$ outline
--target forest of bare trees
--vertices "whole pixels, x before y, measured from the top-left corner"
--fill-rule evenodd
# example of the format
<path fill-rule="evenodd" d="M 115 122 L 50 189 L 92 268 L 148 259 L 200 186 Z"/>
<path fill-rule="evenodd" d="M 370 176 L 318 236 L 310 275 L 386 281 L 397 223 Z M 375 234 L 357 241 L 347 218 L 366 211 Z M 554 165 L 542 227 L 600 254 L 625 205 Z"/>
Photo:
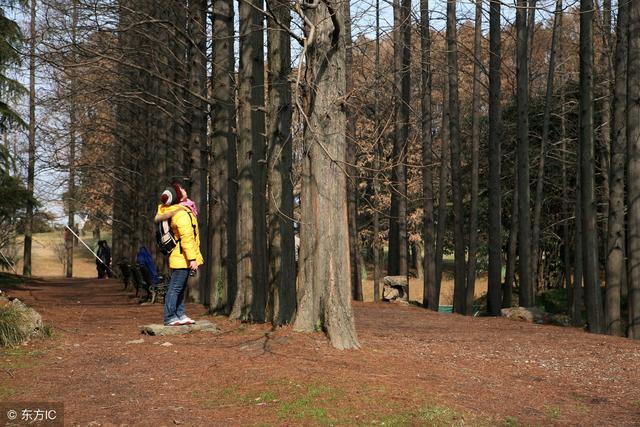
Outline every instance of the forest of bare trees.
<path fill-rule="evenodd" d="M 374 1 L 312 0 L 190 0 L 185 2 L 141 0 L 0 0 L 2 23 L 3 47 L 19 54 L 0 56 L 0 130 L 2 137 L 0 179 L 22 202 L 0 207 L 1 222 L 24 235 L 22 274 L 31 275 L 33 216 L 47 205 L 37 202 L 36 174 L 44 174 L 48 191 L 64 202 L 65 224 L 73 229 L 76 215 L 83 214 L 94 229 L 111 231 L 114 262 L 133 259 L 141 245 L 151 249 L 158 265 L 167 268 L 155 246 L 153 217 L 161 190 L 175 177 L 188 182 L 189 197 L 197 204 L 205 271 L 188 284 L 188 298 L 232 319 L 287 325 L 299 331 L 325 331 L 334 347 L 345 349 L 360 347 L 350 301 L 363 299 L 363 286 L 371 284 L 375 301 L 380 300 L 383 275 L 416 277 L 422 280 L 424 309 L 439 310 L 442 281 L 452 278 L 454 313 L 500 315 L 501 307 L 542 305 L 552 294 L 573 324 L 591 332 L 640 338 L 640 2 L 627 0 L 466 0 Z M 73 277 L 73 238 L 68 234 L 66 276 Z M 476 300 L 479 282 L 486 283 L 486 295 Z"/>

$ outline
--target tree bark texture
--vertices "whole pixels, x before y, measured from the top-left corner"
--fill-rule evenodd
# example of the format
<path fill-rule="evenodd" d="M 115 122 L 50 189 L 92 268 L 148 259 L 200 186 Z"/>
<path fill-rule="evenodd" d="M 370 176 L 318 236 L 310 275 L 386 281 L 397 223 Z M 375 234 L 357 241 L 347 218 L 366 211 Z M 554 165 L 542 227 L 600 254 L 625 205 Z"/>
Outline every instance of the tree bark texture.
<path fill-rule="evenodd" d="M 411 0 L 394 0 L 394 78 L 397 96 L 396 107 L 396 119 L 394 125 L 394 134 L 392 188 L 391 213 L 389 231 L 389 275 L 401 275 L 406 276 L 408 272 L 407 204 L 406 156 L 409 132 L 410 94 L 410 46 Z"/>
<path fill-rule="evenodd" d="M 363 301 L 362 281 L 359 266 L 359 243 L 357 217 L 358 211 L 357 207 L 358 193 L 358 171 L 356 166 L 357 162 L 356 117 L 354 110 L 347 101 L 346 106 L 347 122 L 346 134 L 347 142 L 347 169 L 348 173 L 347 182 L 347 194 L 349 225 L 349 238 L 350 252 L 352 299 L 359 301 Z M 346 0 L 343 4 L 345 9 L 346 65 L 346 89 L 348 95 L 353 91 L 353 48 L 351 28 L 350 2 Z"/>
<path fill-rule="evenodd" d="M 276 0 L 269 6 L 273 17 L 268 18 L 268 56 L 269 60 L 268 79 L 269 96 L 267 133 L 269 165 L 268 177 L 269 185 L 269 230 L 269 287 L 270 291 L 269 302 L 272 323 L 277 326 L 288 324 L 293 321 L 296 308 L 296 274 L 293 217 L 294 213 L 292 163 L 293 156 L 291 127 L 292 119 L 291 89 L 288 79 L 291 73 L 291 58 L 290 35 L 281 27 L 290 28 L 291 16 L 288 1 Z"/>
<path fill-rule="evenodd" d="M 346 187 L 346 176 L 344 168 L 347 141 L 345 137 L 346 117 L 343 105 L 346 89 L 344 8 L 331 0 L 305 12 L 313 28 L 306 27 L 307 43 L 307 75 L 310 97 L 309 101 L 308 122 L 304 132 L 305 152 L 302 181 L 300 274 L 299 305 L 293 329 L 304 331 L 325 330 L 333 346 L 339 349 L 351 349 L 359 347 L 350 300 L 350 273 Z"/>
<path fill-rule="evenodd" d="M 378 209 L 374 209 L 373 216 L 373 231 L 374 235 L 373 240 L 374 266 L 373 280 L 374 284 L 374 302 L 378 302 L 380 298 L 380 294 L 381 258 L 380 254 L 381 250 L 380 227 L 379 213 Z M 376 0 L 376 26 L 375 77 L 376 87 L 379 87 L 380 77 L 380 0 Z M 374 148 L 374 166 L 373 187 L 374 197 L 378 197 L 380 185 L 379 181 L 381 154 L 382 147 L 381 145 L 380 136 L 377 136 Z M 379 91 L 375 91 L 374 115 L 375 115 L 376 132 L 381 132 L 380 105 L 380 96 Z"/>
<path fill-rule="evenodd" d="M 71 56 L 70 84 L 69 105 L 69 127 L 68 180 L 67 202 L 68 216 L 68 227 L 75 231 L 75 206 L 76 152 L 76 137 L 77 127 L 75 77 L 75 69 L 73 68 L 75 64 L 76 55 L 74 50 Z M 66 255 L 65 274 L 67 278 L 73 277 L 73 268 L 74 236 L 66 229 L 66 238 L 65 243 Z M 72 11 L 71 36 L 72 48 L 75 49 L 77 38 L 78 12 L 78 7 L 77 0 L 73 0 L 72 5 Z"/>
<path fill-rule="evenodd" d="M 198 225 L 201 236 L 208 236 L 207 228 L 208 224 L 207 189 L 207 111 L 208 107 L 202 98 L 207 99 L 206 21 L 207 5 L 207 0 L 190 0 L 188 7 L 188 33 L 190 37 L 189 48 L 189 117 L 190 179 L 191 186 L 189 196 L 199 208 Z M 188 295 L 192 301 L 209 305 L 210 289 L 206 274 L 199 274 L 198 280 L 189 281 Z M 202 250 L 205 260 L 209 260 L 209 238 L 201 238 Z"/>
<path fill-rule="evenodd" d="M 238 229 L 238 287 L 231 317 L 260 322 L 265 320 L 268 275 L 267 268 L 266 213 L 266 151 L 265 147 L 264 86 L 263 16 L 259 11 L 264 6 L 261 0 L 240 1 L 239 8 L 240 34 L 240 65 L 238 74 L 239 88 L 238 92 L 239 102 L 238 197 L 239 214 Z"/>
<path fill-rule="evenodd" d="M 435 252 L 434 196 L 433 185 L 433 157 L 431 93 L 432 89 L 431 56 L 431 41 L 429 21 L 429 0 L 420 0 L 421 68 L 421 106 L 422 110 L 421 121 L 422 136 L 423 210 L 423 245 L 424 249 L 423 266 L 423 293 L 424 297 L 423 306 L 434 311 L 438 310 L 436 291 Z"/>
<path fill-rule="evenodd" d="M 27 188 L 30 198 L 27 202 L 24 223 L 23 275 L 30 278 L 32 271 L 32 244 L 33 222 L 34 207 L 32 199 L 34 194 L 35 172 L 35 161 L 36 149 L 35 140 L 36 132 L 35 113 L 36 93 L 35 88 L 36 48 L 36 0 L 31 0 L 30 5 L 30 30 L 29 53 L 29 115 L 28 138 L 28 156 L 27 179 Z"/>
<path fill-rule="evenodd" d="M 585 302 L 587 313 L 588 331 L 596 333 L 604 333 L 604 316 L 599 281 L 597 234 L 597 211 L 595 195 L 595 147 L 593 135 L 593 22 L 593 0 L 581 0 L 580 7 L 580 150 L 580 157 L 582 208 L 582 218 L 583 268 L 585 287 Z"/>
<path fill-rule="evenodd" d="M 605 322 L 608 334 L 622 336 L 621 310 L 620 302 L 623 274 L 625 267 L 625 192 L 626 126 L 626 100 L 627 92 L 626 73 L 627 57 L 628 3 L 624 3 L 619 6 L 617 29 L 617 40 L 615 54 L 615 73 L 611 135 L 611 163 L 610 174 L 608 223 L 606 269 Z"/>
<path fill-rule="evenodd" d="M 502 307 L 507 308 L 512 306 L 513 290 L 515 282 L 518 238 L 518 225 L 519 221 L 518 214 L 519 211 L 518 206 L 519 202 L 517 169 L 518 169 L 517 158 L 514 162 L 513 173 L 514 180 L 513 189 L 513 194 L 511 202 L 511 226 L 509 230 L 507 245 L 506 263 L 505 270 L 505 281 L 502 290 Z M 500 313 L 499 308 L 496 312 Z"/>
<path fill-rule="evenodd" d="M 475 290 L 478 235 L 478 206 L 480 139 L 480 87 L 482 55 L 482 48 L 481 44 L 482 36 L 482 0 L 476 0 L 474 43 L 474 58 L 472 99 L 472 159 L 471 182 L 471 199 L 469 225 L 469 239 L 466 292 L 465 311 L 465 315 L 473 315 L 473 303 Z"/>
<path fill-rule="evenodd" d="M 449 85 L 445 79 L 443 86 L 442 124 L 440 137 L 441 141 L 440 154 L 438 210 L 436 229 L 435 260 L 436 288 L 434 306 L 439 306 L 439 299 L 442 279 L 443 261 L 444 241 L 448 211 L 447 207 L 448 191 L 448 183 L 450 175 L 448 168 L 449 164 L 449 153 L 450 139 L 449 124 L 450 120 L 449 109 Z"/>
<path fill-rule="evenodd" d="M 549 55 L 549 64 L 543 116 L 543 126 L 539 157 L 538 169 L 534 207 L 534 214 L 532 235 L 531 262 L 531 275 L 537 291 L 543 284 L 539 283 L 538 271 L 540 254 L 541 224 L 540 226 L 543 199 L 544 195 L 544 186 L 546 147 L 548 141 L 549 135 L 554 88 L 557 43 L 561 26 L 562 0 L 557 0 L 552 33 L 551 48 Z"/>
<path fill-rule="evenodd" d="M 628 213 L 628 264 L 630 325 L 629 337 L 633 339 L 640 339 L 640 2 L 629 2 L 628 26 L 627 87 L 627 125 L 626 129 L 627 141 L 627 157 Z"/>
<path fill-rule="evenodd" d="M 501 6 L 500 0 L 490 0 L 490 18 L 489 89 L 489 146 L 488 150 L 489 164 L 489 179 L 488 186 L 490 213 L 488 220 L 488 250 L 489 254 L 487 310 L 493 316 L 499 315 L 501 304 L 502 272 L 502 237 L 501 214 L 502 210 L 501 179 L 501 148 L 502 126 L 501 97 Z"/>
<path fill-rule="evenodd" d="M 237 225 L 236 186 L 237 161 L 236 156 L 236 126 L 235 93 L 233 78 L 234 69 L 233 28 L 234 15 L 233 0 L 220 0 L 213 3 L 212 25 L 213 37 L 211 82 L 213 102 L 211 109 L 211 161 L 209 165 L 210 184 L 209 191 L 209 226 L 210 246 L 208 266 L 210 284 L 209 302 L 210 310 L 228 313 L 232 306 L 236 289 L 236 229 Z"/>
<path fill-rule="evenodd" d="M 518 0 L 516 16 L 517 48 L 517 64 L 516 68 L 517 88 L 517 142 L 518 172 L 518 186 L 519 208 L 518 222 L 519 230 L 518 234 L 519 240 L 518 248 L 520 291 L 520 305 L 526 307 L 532 307 L 534 303 L 534 292 L 530 269 L 531 263 L 531 230 L 530 207 L 529 160 L 529 87 L 528 54 L 527 9 L 527 0 Z"/>
<path fill-rule="evenodd" d="M 450 118 L 449 123 L 451 142 L 451 154 L 452 194 L 453 199 L 454 221 L 455 270 L 454 277 L 454 311 L 461 314 L 465 313 L 466 286 L 465 275 L 465 241 L 463 231 L 462 183 L 460 151 L 461 147 L 459 118 L 460 120 L 458 89 L 457 33 L 456 18 L 456 1 L 448 0 L 447 5 L 447 54 L 449 94 L 449 102 Z"/>

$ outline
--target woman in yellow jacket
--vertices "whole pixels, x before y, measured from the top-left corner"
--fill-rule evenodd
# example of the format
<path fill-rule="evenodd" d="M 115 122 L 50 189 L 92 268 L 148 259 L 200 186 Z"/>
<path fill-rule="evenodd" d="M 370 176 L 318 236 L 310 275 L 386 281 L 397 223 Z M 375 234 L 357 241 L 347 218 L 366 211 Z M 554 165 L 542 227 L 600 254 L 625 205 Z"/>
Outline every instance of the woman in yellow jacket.
<path fill-rule="evenodd" d="M 171 270 L 171 279 L 165 296 L 164 317 L 164 324 L 168 326 L 175 326 L 196 323 L 185 314 L 184 301 L 186 286 L 190 273 L 195 275 L 199 266 L 205 264 L 200 249 L 200 239 L 197 220 L 197 210 L 194 203 L 188 199 L 186 190 L 180 183 L 174 183 L 161 194 L 160 200 L 162 204 L 158 206 L 157 214 L 155 218 L 156 222 L 171 218 L 171 226 L 175 237 L 179 244 L 169 255 L 169 266 Z"/>

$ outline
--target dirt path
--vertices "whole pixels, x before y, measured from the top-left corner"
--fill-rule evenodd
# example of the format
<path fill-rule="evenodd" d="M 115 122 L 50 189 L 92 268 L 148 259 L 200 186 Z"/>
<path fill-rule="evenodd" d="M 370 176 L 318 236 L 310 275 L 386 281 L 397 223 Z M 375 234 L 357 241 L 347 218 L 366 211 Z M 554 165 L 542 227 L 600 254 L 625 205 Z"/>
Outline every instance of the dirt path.
<path fill-rule="evenodd" d="M 273 332 L 265 325 L 243 325 L 217 316 L 211 319 L 223 329 L 221 334 L 199 333 L 177 337 L 144 337 L 144 343 L 126 343 L 140 338 L 138 325 L 160 321 L 162 305 L 140 306 L 115 280 L 35 281 L 9 290 L 9 295 L 17 296 L 35 307 L 53 328 L 55 337 L 11 350 L 0 350 L 0 401 L 63 401 L 65 406 L 65 425 L 226 425 L 566 425 L 623 426 L 640 425 L 640 344 L 626 339 L 593 335 L 574 329 L 534 325 L 492 318 L 469 318 L 428 312 L 416 307 L 367 303 L 355 304 L 357 327 L 363 350 L 343 352 L 332 349 L 322 334 L 299 334 L 286 327 Z M 189 304 L 188 314 L 200 319 L 204 309 Z"/>

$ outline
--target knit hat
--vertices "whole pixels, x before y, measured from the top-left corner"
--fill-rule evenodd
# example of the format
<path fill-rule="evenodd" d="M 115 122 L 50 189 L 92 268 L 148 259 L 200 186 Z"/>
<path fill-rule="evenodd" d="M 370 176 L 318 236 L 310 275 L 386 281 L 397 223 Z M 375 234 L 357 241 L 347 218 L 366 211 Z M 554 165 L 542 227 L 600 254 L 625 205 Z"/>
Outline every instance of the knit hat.
<path fill-rule="evenodd" d="M 173 187 L 175 186 L 171 186 L 169 187 L 168 187 L 161 193 L 160 198 L 161 203 L 165 205 L 172 205 L 178 203 L 177 190 Z"/>

